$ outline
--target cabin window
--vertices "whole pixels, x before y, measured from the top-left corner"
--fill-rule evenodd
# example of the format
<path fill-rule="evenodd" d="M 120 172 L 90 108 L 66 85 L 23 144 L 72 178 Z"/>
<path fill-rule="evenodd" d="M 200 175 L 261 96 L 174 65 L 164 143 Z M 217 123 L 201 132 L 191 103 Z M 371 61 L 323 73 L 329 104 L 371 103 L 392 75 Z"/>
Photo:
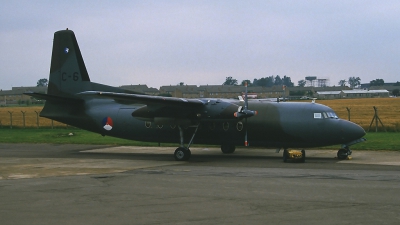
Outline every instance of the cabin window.
<path fill-rule="evenodd" d="M 236 126 L 236 127 L 238 131 L 242 131 L 243 129 L 243 123 L 242 122 L 238 122 Z"/>
<path fill-rule="evenodd" d="M 314 113 L 314 119 L 322 119 L 322 114 L 320 113 Z"/>
<path fill-rule="evenodd" d="M 148 128 L 152 127 L 151 126 L 151 122 L 150 121 L 146 121 L 145 123 L 145 127 Z"/>
<path fill-rule="evenodd" d="M 224 122 L 223 125 L 223 130 L 227 131 L 229 128 L 229 123 L 228 122 Z"/>

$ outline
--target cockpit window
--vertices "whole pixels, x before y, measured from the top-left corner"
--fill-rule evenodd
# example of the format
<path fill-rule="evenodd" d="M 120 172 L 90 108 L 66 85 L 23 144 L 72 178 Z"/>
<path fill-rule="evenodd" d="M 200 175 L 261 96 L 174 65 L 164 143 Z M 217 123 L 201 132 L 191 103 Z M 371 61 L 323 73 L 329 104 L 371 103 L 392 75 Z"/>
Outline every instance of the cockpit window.
<path fill-rule="evenodd" d="M 320 113 L 314 113 L 314 119 L 320 119 L 325 118 L 323 119 L 331 118 L 338 119 L 338 116 L 333 112 L 324 112 Z"/>
<path fill-rule="evenodd" d="M 329 118 L 333 118 L 337 119 L 339 117 L 333 112 L 327 112 L 327 114 Z"/>

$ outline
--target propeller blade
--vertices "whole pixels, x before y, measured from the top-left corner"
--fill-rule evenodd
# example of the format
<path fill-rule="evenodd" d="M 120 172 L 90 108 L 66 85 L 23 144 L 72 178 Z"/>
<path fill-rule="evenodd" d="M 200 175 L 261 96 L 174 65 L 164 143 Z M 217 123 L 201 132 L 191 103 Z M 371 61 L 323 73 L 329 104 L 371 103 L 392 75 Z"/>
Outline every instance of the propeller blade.
<path fill-rule="evenodd" d="M 247 82 L 245 82 L 245 104 L 244 109 L 247 110 L 248 108 L 248 95 Z"/>
<path fill-rule="evenodd" d="M 245 118 L 245 143 L 244 143 L 246 147 L 248 146 L 248 142 L 247 129 L 247 111 L 249 111 L 248 108 L 248 93 L 247 82 L 245 82 L 245 103 L 244 110 L 242 111 L 246 117 Z"/>
<path fill-rule="evenodd" d="M 247 133 L 247 117 L 245 120 L 245 143 L 244 144 L 247 148 L 248 144 L 248 140 L 247 136 L 248 138 Z"/>

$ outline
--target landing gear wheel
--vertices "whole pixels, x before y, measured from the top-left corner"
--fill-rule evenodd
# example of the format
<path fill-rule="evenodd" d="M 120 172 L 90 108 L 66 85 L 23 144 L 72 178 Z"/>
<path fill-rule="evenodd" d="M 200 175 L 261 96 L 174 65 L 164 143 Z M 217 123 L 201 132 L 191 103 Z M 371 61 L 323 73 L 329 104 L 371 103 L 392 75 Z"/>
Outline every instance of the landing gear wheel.
<path fill-rule="evenodd" d="M 302 157 L 300 161 L 301 163 L 305 163 L 305 159 L 306 155 L 304 148 L 302 151 L 301 149 Z"/>
<path fill-rule="evenodd" d="M 230 145 L 226 144 L 227 145 L 221 145 L 221 151 L 225 154 L 230 154 L 234 152 L 235 151 L 235 147 L 234 145 Z"/>
<path fill-rule="evenodd" d="M 338 159 L 343 160 L 347 158 L 349 154 L 347 153 L 350 152 L 346 149 L 342 148 L 343 149 L 339 149 L 337 153 L 337 155 Z"/>
<path fill-rule="evenodd" d="M 176 149 L 174 153 L 174 157 L 176 161 L 185 161 L 189 160 L 189 159 L 191 155 L 191 151 L 189 149 L 182 147 L 180 147 Z"/>
<path fill-rule="evenodd" d="M 289 157 L 288 154 L 289 156 L 288 150 L 286 149 L 284 149 L 283 154 L 283 162 L 285 162 L 286 163 Z"/>

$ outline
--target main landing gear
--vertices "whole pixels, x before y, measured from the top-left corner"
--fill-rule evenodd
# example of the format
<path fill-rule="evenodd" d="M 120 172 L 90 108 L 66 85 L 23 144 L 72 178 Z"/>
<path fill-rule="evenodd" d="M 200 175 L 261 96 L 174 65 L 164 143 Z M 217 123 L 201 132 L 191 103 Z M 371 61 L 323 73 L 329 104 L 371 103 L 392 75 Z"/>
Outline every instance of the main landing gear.
<path fill-rule="evenodd" d="M 234 153 L 235 149 L 235 145 L 229 144 L 223 144 L 222 143 L 221 148 L 222 153 L 227 154 L 229 154 Z"/>
<path fill-rule="evenodd" d="M 190 156 L 191 156 L 191 152 L 189 148 L 190 146 L 193 142 L 194 137 L 197 132 L 199 125 L 197 125 L 195 130 L 187 147 L 184 146 L 184 141 L 183 130 L 181 126 L 178 126 L 180 135 L 180 147 L 177 148 L 174 153 L 174 157 L 176 161 L 185 161 L 189 160 Z"/>

